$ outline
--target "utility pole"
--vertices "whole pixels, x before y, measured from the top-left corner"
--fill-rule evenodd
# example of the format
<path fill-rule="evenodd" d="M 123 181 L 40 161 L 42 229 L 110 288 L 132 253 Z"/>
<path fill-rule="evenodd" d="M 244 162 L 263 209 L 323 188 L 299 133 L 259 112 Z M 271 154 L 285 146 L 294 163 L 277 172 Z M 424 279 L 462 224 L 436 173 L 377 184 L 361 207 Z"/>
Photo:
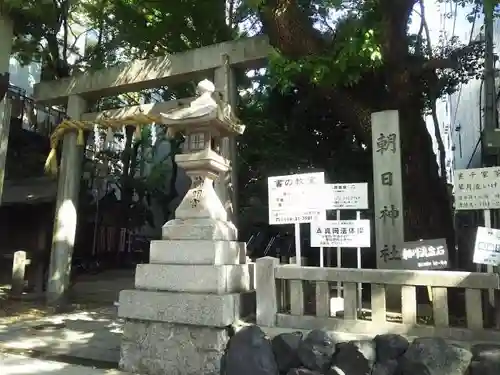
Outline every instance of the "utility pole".
<path fill-rule="evenodd" d="M 486 141 L 488 147 L 491 143 L 493 153 L 488 152 L 488 156 L 483 154 L 483 166 L 487 167 L 500 165 L 500 149 L 499 138 L 496 136 L 490 137 L 494 134 L 498 134 L 497 130 L 498 124 L 497 120 L 496 101 L 495 69 L 493 32 L 494 26 L 494 12 L 495 2 L 492 0 L 484 0 L 483 4 L 484 20 L 485 52 L 484 83 L 484 99 L 485 97 L 484 110 L 483 151 L 485 150 L 485 140 L 484 135 L 489 133 L 490 135 Z M 487 292 L 489 297 L 484 299 L 484 304 L 483 309 L 486 309 L 486 319 L 489 321 L 496 321 L 498 327 L 498 320 L 494 319 L 492 314 L 496 315 L 495 307 L 495 300 L 500 297 L 500 291 L 496 290 L 491 290 Z M 491 211 L 488 209 L 484 211 L 484 227 L 492 228 L 492 222 Z M 486 268 L 487 273 L 499 273 L 498 267 L 488 265 Z M 494 138 L 496 142 L 490 142 Z"/>
<path fill-rule="evenodd" d="M 484 129 L 487 130 L 492 131 L 497 127 L 496 100 L 494 54 L 494 49 L 493 30 L 494 26 L 493 22 L 494 4 L 493 0 L 485 0 L 483 5 L 484 11 L 484 24 L 485 46 L 485 59 L 484 82 L 485 97 L 484 110 Z M 494 164 L 498 164 L 499 153 L 497 151 L 497 157 Z"/>

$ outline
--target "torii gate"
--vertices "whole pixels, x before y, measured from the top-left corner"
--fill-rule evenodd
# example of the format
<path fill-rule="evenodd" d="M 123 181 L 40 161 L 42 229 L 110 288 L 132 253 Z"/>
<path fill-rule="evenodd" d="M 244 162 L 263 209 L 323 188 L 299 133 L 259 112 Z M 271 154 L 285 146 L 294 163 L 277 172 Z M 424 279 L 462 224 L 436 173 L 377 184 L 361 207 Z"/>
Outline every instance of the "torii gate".
<path fill-rule="evenodd" d="M 86 113 L 86 102 L 89 100 L 168 85 L 176 82 L 204 78 L 213 79 L 217 91 L 223 95 L 223 99 L 235 107 L 238 94 L 235 87 L 233 67 L 252 69 L 263 67 L 266 63 L 270 48 L 267 37 L 261 36 L 234 41 L 226 42 L 167 56 L 145 60 L 138 60 L 112 68 L 77 75 L 61 80 L 40 83 L 35 86 L 34 100 L 45 105 L 67 104 L 67 113 L 70 118 L 75 120 L 98 121 L 104 119 L 120 119 L 129 117 L 139 113 L 152 116 L 157 115 L 177 105 L 177 101 L 128 107 L 96 113 Z M 69 282 L 69 275 L 77 225 L 77 202 L 79 190 L 81 155 L 84 149 L 79 145 L 77 131 L 64 132 L 63 141 L 62 156 L 59 173 L 55 216 L 47 296 L 49 302 L 57 302 L 64 294 Z M 234 212 L 237 212 L 236 191 L 237 171 L 233 168 L 229 177 L 232 187 L 230 192 L 228 179 L 219 182 L 217 189 L 222 202 L 230 202 Z M 224 140 L 221 152 L 235 167 L 236 145 L 234 138 Z M 230 212 L 230 216 L 234 221 L 236 215 Z"/>

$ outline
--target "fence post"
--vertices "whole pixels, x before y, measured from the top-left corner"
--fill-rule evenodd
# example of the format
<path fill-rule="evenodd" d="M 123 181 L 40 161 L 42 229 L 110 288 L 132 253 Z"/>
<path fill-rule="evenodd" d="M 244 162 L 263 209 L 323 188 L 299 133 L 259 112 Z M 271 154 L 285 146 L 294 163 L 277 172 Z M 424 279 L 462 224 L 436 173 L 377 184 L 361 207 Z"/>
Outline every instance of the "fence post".
<path fill-rule="evenodd" d="M 276 315 L 278 311 L 277 306 L 277 299 L 275 273 L 275 268 L 280 265 L 278 258 L 268 257 L 256 259 L 256 300 L 257 304 L 256 309 L 256 315 L 257 325 L 268 327 L 272 327 L 275 326 L 276 320 Z"/>

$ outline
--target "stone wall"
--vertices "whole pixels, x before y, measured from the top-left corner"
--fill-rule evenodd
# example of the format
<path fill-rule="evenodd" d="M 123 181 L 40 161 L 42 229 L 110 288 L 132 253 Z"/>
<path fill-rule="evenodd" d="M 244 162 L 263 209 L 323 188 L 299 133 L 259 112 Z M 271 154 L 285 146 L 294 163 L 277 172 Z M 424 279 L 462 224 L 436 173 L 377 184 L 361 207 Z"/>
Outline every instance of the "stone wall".
<path fill-rule="evenodd" d="M 221 364 L 221 375 L 480 375 L 500 375 L 500 344 L 476 344 L 467 349 L 459 345 L 447 343 L 444 339 L 437 337 L 427 337 L 417 338 L 410 342 L 404 337 L 394 334 L 377 335 L 373 340 L 360 340 L 344 342 L 337 342 L 324 331 L 316 330 L 309 332 L 305 337 L 299 332 L 279 334 L 270 340 L 258 326 L 245 326 L 230 339 Z"/>

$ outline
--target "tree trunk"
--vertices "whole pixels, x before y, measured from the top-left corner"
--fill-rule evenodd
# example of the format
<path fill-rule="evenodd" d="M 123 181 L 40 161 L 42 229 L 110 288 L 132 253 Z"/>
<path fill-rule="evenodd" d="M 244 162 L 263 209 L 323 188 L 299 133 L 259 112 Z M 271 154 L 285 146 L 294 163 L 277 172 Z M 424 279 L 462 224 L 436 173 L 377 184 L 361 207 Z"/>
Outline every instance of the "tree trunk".
<path fill-rule="evenodd" d="M 421 63 L 415 67 L 408 50 L 407 25 L 413 6 L 417 0 L 379 0 L 376 5 L 380 19 L 382 38 L 382 53 L 384 57 L 384 82 L 378 87 L 372 89 L 375 93 L 370 102 L 353 94 L 353 91 L 342 87 L 318 87 L 322 92 L 322 96 L 329 100 L 337 118 L 351 128 L 367 145 L 371 144 L 371 127 L 369 113 L 380 110 L 395 109 L 399 110 L 402 156 L 403 197 L 405 208 L 405 240 L 441 238 L 446 237 L 450 252 L 454 250 L 454 231 L 450 200 L 445 180 L 439 177 L 436 157 L 433 151 L 432 142 L 423 118 L 422 84 L 420 75 L 424 69 Z M 288 58 L 298 59 L 313 55 L 321 55 L 332 48 L 336 40 L 328 41 L 320 36 L 304 13 L 300 9 L 296 0 L 267 0 L 259 10 L 264 29 L 270 39 L 270 43 Z"/>
<path fill-rule="evenodd" d="M 433 149 L 432 141 L 425 125 L 419 106 L 399 106 L 402 161 L 403 194 L 405 217 L 405 240 L 410 241 L 423 239 L 446 238 L 452 260 L 455 247 L 453 218 L 450 211 L 451 204 L 445 180 L 439 176 L 437 161 Z"/>

